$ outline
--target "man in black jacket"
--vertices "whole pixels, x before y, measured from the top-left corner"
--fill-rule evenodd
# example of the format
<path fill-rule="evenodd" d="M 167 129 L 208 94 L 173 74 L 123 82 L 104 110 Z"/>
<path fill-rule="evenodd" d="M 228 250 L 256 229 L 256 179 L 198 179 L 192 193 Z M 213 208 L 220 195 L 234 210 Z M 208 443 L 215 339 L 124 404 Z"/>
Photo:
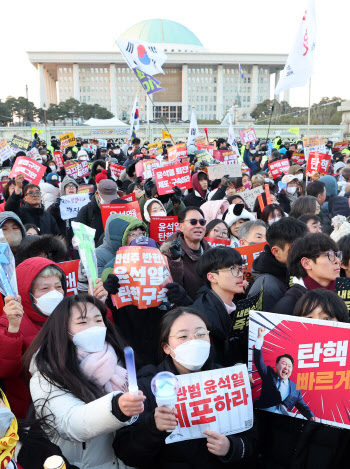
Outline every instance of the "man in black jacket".
<path fill-rule="evenodd" d="M 264 283 L 263 299 L 263 303 L 262 307 L 263 311 L 272 311 L 274 306 L 282 297 L 286 292 L 289 286 L 289 277 L 286 266 L 288 254 L 290 247 L 295 240 L 304 236 L 309 233 L 306 224 L 296 220 L 285 217 L 269 226 L 266 237 L 268 243 L 265 248 L 258 258 L 254 260 L 253 264 L 252 275 L 255 280 L 248 294 L 248 299 L 260 292 L 262 286 Z"/>
<path fill-rule="evenodd" d="M 40 228 L 40 234 L 59 234 L 59 230 L 56 222 L 50 213 L 44 210 L 40 188 L 38 185 L 30 183 L 23 187 L 24 178 L 22 174 L 18 174 L 15 178 L 15 189 L 11 196 L 8 199 L 5 206 L 5 211 L 11 211 L 19 216 L 23 224 L 33 224 Z"/>

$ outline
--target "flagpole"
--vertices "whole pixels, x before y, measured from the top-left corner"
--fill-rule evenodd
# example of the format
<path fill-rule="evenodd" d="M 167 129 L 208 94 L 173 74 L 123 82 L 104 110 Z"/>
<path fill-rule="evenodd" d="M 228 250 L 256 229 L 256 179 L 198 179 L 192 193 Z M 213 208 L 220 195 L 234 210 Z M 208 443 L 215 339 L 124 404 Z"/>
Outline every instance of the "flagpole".
<path fill-rule="evenodd" d="M 310 76 L 309 83 L 309 95 L 308 112 L 308 126 L 307 130 L 308 134 L 308 139 L 307 141 L 309 146 L 310 129 L 310 125 L 311 107 L 311 78 Z"/>

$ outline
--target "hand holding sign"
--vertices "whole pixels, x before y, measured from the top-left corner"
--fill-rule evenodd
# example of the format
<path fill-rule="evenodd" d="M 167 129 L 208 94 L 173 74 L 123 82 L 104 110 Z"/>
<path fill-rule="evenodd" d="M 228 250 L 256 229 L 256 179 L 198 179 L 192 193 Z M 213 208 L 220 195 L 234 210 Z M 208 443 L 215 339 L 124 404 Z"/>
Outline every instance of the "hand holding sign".
<path fill-rule="evenodd" d="M 19 331 L 24 312 L 21 303 L 21 297 L 19 296 L 16 298 L 12 296 L 5 296 L 5 304 L 3 309 L 9 323 L 8 328 L 8 332 L 13 333 L 18 333 Z"/>
<path fill-rule="evenodd" d="M 230 448 L 230 443 L 229 439 L 225 436 L 219 433 L 214 431 L 207 430 L 202 433 L 208 436 L 207 441 L 207 447 L 209 452 L 219 457 L 222 457 L 226 456 Z"/>

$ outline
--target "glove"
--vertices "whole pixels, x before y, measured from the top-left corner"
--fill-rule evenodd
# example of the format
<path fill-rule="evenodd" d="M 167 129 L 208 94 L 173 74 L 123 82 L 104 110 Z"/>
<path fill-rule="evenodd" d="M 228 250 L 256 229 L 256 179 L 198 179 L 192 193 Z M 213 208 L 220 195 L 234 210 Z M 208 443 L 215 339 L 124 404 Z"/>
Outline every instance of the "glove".
<path fill-rule="evenodd" d="M 143 180 L 142 177 L 138 177 L 135 179 L 135 183 L 141 184 L 142 180 Z"/>
<path fill-rule="evenodd" d="M 151 177 L 145 181 L 144 186 L 145 196 L 148 198 L 152 198 L 152 190 L 155 185 Z"/>
<path fill-rule="evenodd" d="M 186 291 L 182 286 L 177 283 L 168 283 L 166 286 L 167 290 L 168 288 L 167 295 L 169 301 L 177 306 L 189 306 L 193 304 L 193 301 L 191 297 L 189 297 Z"/>
<path fill-rule="evenodd" d="M 220 182 L 221 187 L 228 187 L 228 186 L 230 183 L 229 179 L 229 175 L 226 175 L 221 178 L 221 184 Z"/>
<path fill-rule="evenodd" d="M 175 185 L 172 189 L 174 190 L 174 194 L 172 194 L 171 198 L 171 202 L 176 205 L 182 200 L 183 196 L 182 192 L 180 188 L 176 186 Z"/>
<path fill-rule="evenodd" d="M 182 239 L 178 238 L 174 240 L 173 240 L 170 246 L 169 250 L 171 255 L 171 259 L 174 260 L 176 260 L 180 258 L 182 254 L 181 241 L 181 240 Z"/>
<path fill-rule="evenodd" d="M 109 274 L 107 278 L 103 283 L 103 286 L 106 291 L 110 294 L 117 294 L 120 287 L 119 278 L 114 274 Z"/>

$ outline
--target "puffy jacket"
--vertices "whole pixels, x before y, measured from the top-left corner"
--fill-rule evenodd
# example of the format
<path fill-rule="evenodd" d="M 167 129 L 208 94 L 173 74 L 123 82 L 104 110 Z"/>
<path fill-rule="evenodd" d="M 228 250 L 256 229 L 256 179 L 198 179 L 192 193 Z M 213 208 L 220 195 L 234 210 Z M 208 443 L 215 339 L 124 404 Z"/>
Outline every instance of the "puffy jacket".
<path fill-rule="evenodd" d="M 115 259 L 116 253 L 121 246 L 125 246 L 130 231 L 140 228 L 147 232 L 147 228 L 146 224 L 137 218 L 126 215 L 118 215 L 116 214 L 109 217 L 106 223 L 104 240 L 102 245 L 97 248 L 96 251 L 98 274 L 100 276 L 105 267 L 111 260 Z"/>
<path fill-rule="evenodd" d="M 255 467 L 255 465 L 248 466 L 244 463 L 252 457 L 256 444 L 256 432 L 254 428 L 246 432 L 233 435 L 226 435 L 230 441 L 230 451 L 225 457 L 219 457 L 210 453 L 207 448 L 207 440 L 203 438 L 169 444 L 165 444 L 165 439 L 169 436 L 168 432 L 158 430 L 155 423 L 154 412 L 156 405 L 156 401 L 151 389 L 151 380 L 158 372 L 169 371 L 175 374 L 179 374 L 173 363 L 172 359 L 168 357 L 158 366 L 145 366 L 138 374 L 138 382 L 139 388 L 147 398 L 145 402 L 145 409 L 132 427 L 125 427 L 117 432 L 113 445 L 116 455 L 126 463 L 142 469 L 217 469 L 225 467 L 239 468 L 244 467 Z M 203 367 L 203 371 L 218 368 L 207 361 Z"/>
<path fill-rule="evenodd" d="M 46 210 L 54 203 L 60 192 L 59 188 L 49 183 L 45 182 L 41 182 L 39 185 L 40 188 L 42 193 L 42 200 L 45 210 Z"/>
<path fill-rule="evenodd" d="M 22 199 L 22 195 L 14 192 L 13 193 L 6 202 L 5 211 L 12 211 L 17 214 L 20 218 L 23 224 L 34 224 L 40 228 L 40 234 L 59 234 L 59 230 L 57 224 L 55 220 L 49 212 L 45 211 L 43 206 L 36 208 L 32 206 L 26 202 L 21 203 Z"/>
<path fill-rule="evenodd" d="M 112 392 L 87 404 L 77 398 L 69 392 L 64 392 L 53 384 L 49 383 L 38 371 L 34 360 L 32 360 L 30 371 L 32 377 L 30 381 L 30 391 L 36 411 L 40 416 L 51 416 L 54 420 L 53 426 L 56 432 L 50 436 L 51 441 L 59 446 L 63 454 L 70 463 L 82 469 L 121 469 L 127 467 L 122 463 L 118 461 L 113 452 L 112 445 L 115 431 L 131 422 L 120 422 L 112 413 L 112 398 L 121 392 Z M 45 407 L 41 406 L 45 401 Z"/>
<path fill-rule="evenodd" d="M 196 270 L 196 264 L 199 258 L 186 243 L 181 233 L 179 232 L 171 236 L 168 241 L 161 246 L 161 252 L 167 256 L 170 270 L 174 282 L 178 283 L 183 286 L 190 297 L 195 300 L 198 290 L 204 283 L 202 279 L 199 276 Z M 169 250 L 172 240 L 181 237 L 181 243 L 182 253 L 180 261 L 175 261 L 171 259 L 171 255 Z M 200 244 L 203 251 L 207 251 L 210 247 L 207 241 L 203 239 Z"/>
<path fill-rule="evenodd" d="M 7 396 L 12 410 L 17 418 L 25 418 L 30 401 L 29 391 L 21 374 L 22 365 L 21 363 L 23 354 L 31 344 L 34 339 L 45 323 L 48 317 L 39 312 L 35 307 L 30 293 L 33 281 L 44 268 L 50 265 L 54 266 L 61 271 L 58 265 L 52 261 L 42 257 L 34 257 L 24 261 L 16 268 L 16 272 L 18 285 L 18 292 L 21 298 L 24 314 L 20 325 L 20 329 L 18 333 L 14 333 L 8 332 L 8 320 L 4 313 L 0 318 L 0 376 L 3 380 Z M 65 276 L 62 271 L 63 276 L 62 281 L 63 287 L 66 293 L 66 285 Z"/>

